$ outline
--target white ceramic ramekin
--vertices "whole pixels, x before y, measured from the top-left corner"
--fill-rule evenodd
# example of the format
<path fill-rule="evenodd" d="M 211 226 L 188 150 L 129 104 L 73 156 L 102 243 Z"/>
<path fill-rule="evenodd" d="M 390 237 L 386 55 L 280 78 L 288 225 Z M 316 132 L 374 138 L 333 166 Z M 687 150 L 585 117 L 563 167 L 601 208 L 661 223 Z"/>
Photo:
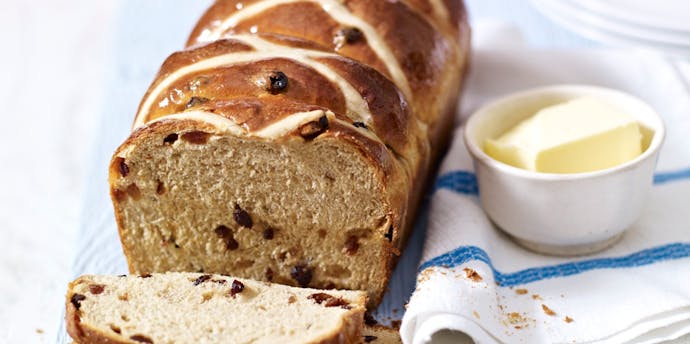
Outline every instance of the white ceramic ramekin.
<path fill-rule="evenodd" d="M 653 175 L 658 155 L 665 133 L 663 122 L 657 113 L 643 101 L 619 91 L 599 87 L 575 85 L 558 85 L 523 91 L 497 100 L 481 108 L 471 116 L 465 127 L 465 142 L 472 157 L 478 181 L 481 203 L 485 211 L 495 224 L 510 235 L 521 245 L 538 252 L 559 255 L 576 255 L 592 253 L 610 246 L 635 222 L 642 210 L 653 182 Z M 507 165 L 488 156 L 483 149 L 486 138 L 496 138 L 522 120 L 536 113 L 539 109 L 582 96 L 596 97 L 619 108 L 637 119 L 641 125 L 643 137 L 643 153 L 632 161 L 607 169 L 588 173 L 558 174 L 532 172 Z"/>

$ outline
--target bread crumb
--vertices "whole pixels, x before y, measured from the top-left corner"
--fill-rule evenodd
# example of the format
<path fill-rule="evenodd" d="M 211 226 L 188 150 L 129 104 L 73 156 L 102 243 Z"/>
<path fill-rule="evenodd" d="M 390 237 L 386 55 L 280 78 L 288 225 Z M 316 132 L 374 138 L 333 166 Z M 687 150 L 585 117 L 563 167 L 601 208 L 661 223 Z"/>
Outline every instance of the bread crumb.
<path fill-rule="evenodd" d="M 479 313 L 475 310 L 474 312 L 473 310 L 473 316 L 478 319 L 480 319 L 480 317 Z"/>
<path fill-rule="evenodd" d="M 429 280 L 434 272 L 434 268 L 432 267 L 430 268 L 428 268 L 421 272 L 418 277 L 418 283 L 420 284 Z"/>
<path fill-rule="evenodd" d="M 528 293 L 528 290 L 523 288 L 519 288 L 521 289 L 516 289 L 515 292 L 519 295 L 524 295 Z"/>
<path fill-rule="evenodd" d="M 545 313 L 550 316 L 554 316 L 558 314 L 544 304 L 542 304 L 542 308 Z"/>
<path fill-rule="evenodd" d="M 532 299 L 537 300 L 543 300 L 540 295 L 536 294 L 533 294 L 532 297 Z"/>
<path fill-rule="evenodd" d="M 481 282 L 483 279 L 476 271 L 470 268 L 464 268 L 463 270 L 465 273 L 467 278 L 475 282 Z"/>
<path fill-rule="evenodd" d="M 508 314 L 508 319 L 509 323 L 513 325 L 517 324 L 521 324 L 526 322 L 526 319 L 520 314 L 516 312 L 513 312 Z"/>
<path fill-rule="evenodd" d="M 43 334 L 44 332 L 44 330 L 40 328 L 38 328 L 35 330 L 37 334 Z"/>
<path fill-rule="evenodd" d="M 564 319 L 565 322 L 568 323 L 572 323 L 574 320 L 568 316 L 567 315 Z"/>

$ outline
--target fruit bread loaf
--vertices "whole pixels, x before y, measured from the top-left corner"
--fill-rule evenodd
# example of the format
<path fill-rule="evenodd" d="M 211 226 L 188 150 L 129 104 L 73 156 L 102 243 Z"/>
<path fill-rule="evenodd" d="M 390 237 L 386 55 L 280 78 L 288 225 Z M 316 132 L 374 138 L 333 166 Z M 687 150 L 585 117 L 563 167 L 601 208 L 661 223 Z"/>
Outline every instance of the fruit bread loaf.
<path fill-rule="evenodd" d="M 362 332 L 366 296 L 364 292 L 304 289 L 226 276 L 194 273 L 170 273 L 138 276 L 82 276 L 71 283 L 67 295 L 66 321 L 69 334 L 79 344 L 107 343 L 335 343 L 361 343 L 364 339 Z"/>
<path fill-rule="evenodd" d="M 368 0 L 238 1 L 218 0 L 203 17 L 189 40 L 190 48 L 169 56 L 140 104 L 131 135 L 116 151 L 110 163 L 110 188 L 122 244 L 132 274 L 172 271 L 194 271 L 222 273 L 304 287 L 367 290 L 371 307 L 380 302 L 395 261 L 409 233 L 427 177 L 450 132 L 468 54 L 469 30 L 461 0 L 372 1 Z"/>

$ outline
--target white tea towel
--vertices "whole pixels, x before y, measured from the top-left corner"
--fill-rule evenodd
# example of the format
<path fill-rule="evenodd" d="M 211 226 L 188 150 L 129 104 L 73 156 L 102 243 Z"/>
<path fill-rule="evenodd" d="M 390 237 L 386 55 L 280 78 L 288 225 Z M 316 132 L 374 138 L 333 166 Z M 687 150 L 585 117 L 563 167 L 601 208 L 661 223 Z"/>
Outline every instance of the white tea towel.
<path fill-rule="evenodd" d="M 623 90 L 648 101 L 663 117 L 668 129 L 667 138 L 658 163 L 652 192 L 641 218 L 615 246 L 595 255 L 573 258 L 563 258 L 539 255 L 522 249 L 493 226 L 480 207 L 477 187 L 470 158 L 463 143 L 461 127 L 456 129 L 454 141 L 441 167 L 429 210 L 427 236 L 415 290 L 408 305 L 401 331 L 405 343 L 424 343 L 440 330 L 453 330 L 465 333 L 478 343 L 654 343 L 678 337 L 690 331 L 690 95 L 689 80 L 683 79 L 681 62 L 642 52 L 574 51 L 535 50 L 524 47 L 495 48 L 486 42 L 476 47 L 462 111 L 465 116 L 487 101 L 514 91 L 551 84 L 570 83 L 596 85 Z"/>

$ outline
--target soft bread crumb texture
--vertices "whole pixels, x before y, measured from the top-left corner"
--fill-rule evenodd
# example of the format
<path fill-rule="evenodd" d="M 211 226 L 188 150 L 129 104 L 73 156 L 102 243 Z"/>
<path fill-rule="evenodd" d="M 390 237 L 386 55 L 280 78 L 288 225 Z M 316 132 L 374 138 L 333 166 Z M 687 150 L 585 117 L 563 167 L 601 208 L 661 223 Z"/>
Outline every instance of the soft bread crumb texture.
<path fill-rule="evenodd" d="M 114 160 L 111 170 L 111 183 L 121 235 L 131 272 L 137 274 L 173 271 L 192 271 L 231 274 L 247 278 L 304 287 L 368 290 L 373 298 L 386 286 L 391 243 L 385 236 L 390 235 L 391 221 L 384 199 L 380 173 L 354 146 L 346 145 L 336 138 L 321 138 L 308 142 L 298 138 L 273 141 L 229 135 L 208 135 L 201 139 L 189 140 L 190 133 L 159 131 L 144 136 Z"/>
<path fill-rule="evenodd" d="M 313 296 L 325 291 L 297 288 L 218 275 L 206 275 L 194 273 L 168 273 L 149 276 L 83 276 L 71 283 L 67 298 L 68 319 L 71 336 L 81 344 L 100 342 L 129 343 L 143 342 L 158 343 L 357 343 L 361 341 L 362 320 L 365 307 L 365 296 L 363 292 L 347 291 L 326 291 L 330 297 L 342 299 L 344 305 L 330 307 Z M 237 290 L 237 281 L 244 286 L 240 292 L 232 293 Z"/>

